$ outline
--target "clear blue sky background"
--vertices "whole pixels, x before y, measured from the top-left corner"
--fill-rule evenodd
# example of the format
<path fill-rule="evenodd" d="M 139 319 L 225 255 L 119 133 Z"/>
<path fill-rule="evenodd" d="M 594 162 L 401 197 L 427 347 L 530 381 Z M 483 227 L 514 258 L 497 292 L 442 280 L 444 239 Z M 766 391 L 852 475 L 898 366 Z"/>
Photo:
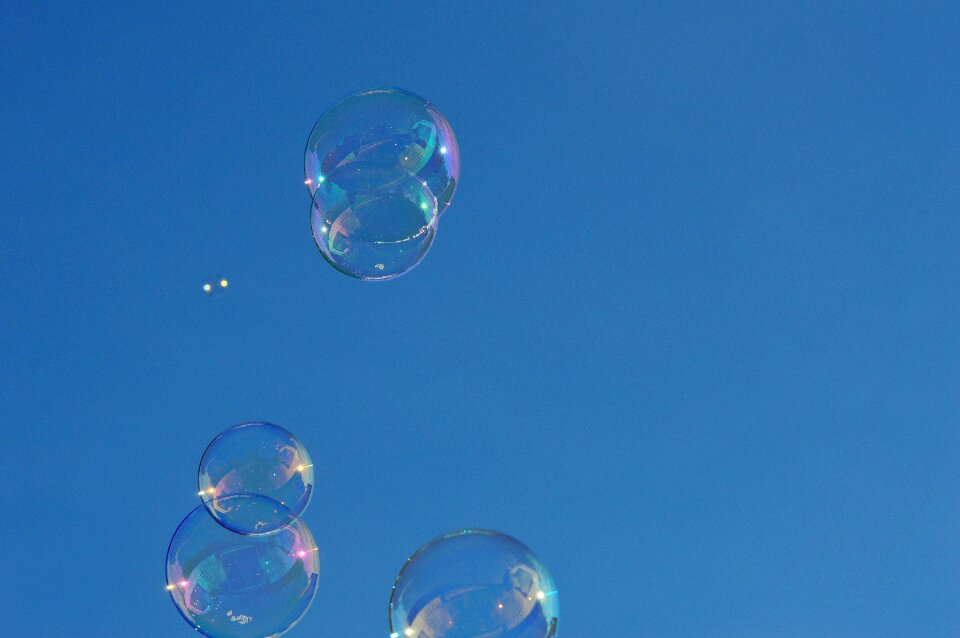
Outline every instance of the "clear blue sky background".
<path fill-rule="evenodd" d="M 163 560 L 170 534 L 195 503 L 195 470 L 204 445 L 223 428 L 246 420 L 273 420 L 299 434 L 317 460 L 318 492 L 306 516 L 322 547 L 321 589 L 311 612 L 291 636 L 386 637 L 389 587 L 407 555 L 436 534 L 464 525 L 501 529 L 527 542 L 552 569 L 561 589 L 561 638 L 665 637 L 960 636 L 960 285 L 960 12 L 954 3 L 536 3 L 223 3 L 186 9 L 159 3 L 88 6 L 6 2 L 0 8 L 0 452 L 4 477 L 0 614 L 4 636 L 191 636 L 163 589 Z M 449 118 L 461 140 L 462 184 L 426 262 L 406 277 L 383 285 L 354 281 L 329 268 L 312 243 L 302 172 L 303 143 L 320 112 L 348 92 L 388 84 L 429 96 Z M 199 290 L 204 277 L 223 273 L 232 281 L 228 294 L 211 300 Z"/>

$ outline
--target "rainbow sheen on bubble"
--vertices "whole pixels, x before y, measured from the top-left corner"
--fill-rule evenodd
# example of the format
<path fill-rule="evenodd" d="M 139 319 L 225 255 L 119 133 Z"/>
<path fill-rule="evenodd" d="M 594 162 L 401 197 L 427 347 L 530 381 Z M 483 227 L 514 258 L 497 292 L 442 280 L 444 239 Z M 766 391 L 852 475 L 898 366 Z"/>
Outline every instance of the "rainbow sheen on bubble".
<path fill-rule="evenodd" d="M 389 611 L 391 635 L 395 637 L 432 638 L 551 638 L 556 635 L 559 617 L 559 601 L 555 583 L 546 568 L 526 545 L 502 533 L 486 530 L 464 530 L 445 535 L 428 543 L 411 556 L 397 578 L 391 597 Z"/>
<path fill-rule="evenodd" d="M 171 598 L 185 620 L 200 633 L 211 638 L 259 638 L 279 636 L 295 625 L 307 611 L 317 590 L 319 571 L 319 558 L 314 538 L 302 520 L 289 513 L 288 525 L 269 534 L 247 535 L 232 532 L 214 520 L 203 506 L 198 506 L 182 522 L 171 539 L 166 560 L 166 582 Z M 230 501 L 269 501 L 264 496 L 229 496 L 215 499 L 224 507 L 236 507 Z"/>
<path fill-rule="evenodd" d="M 409 179 L 396 183 L 354 193 L 339 192 L 335 182 L 329 181 L 316 190 L 311 213 L 311 223 L 314 239 L 320 251 L 332 266 L 344 273 L 357 278 L 373 280 L 393 278 L 408 271 L 421 261 L 431 246 L 437 231 L 437 203 L 428 188 L 416 180 Z"/>
<path fill-rule="evenodd" d="M 252 422 L 232 427 L 222 433 L 210 443 L 201 460 L 198 475 L 198 493 L 212 518 L 231 531 L 246 534 L 266 534 L 288 525 L 291 517 L 300 516 L 308 504 L 313 491 L 314 481 L 313 464 L 305 447 L 288 431 L 277 425 L 261 422 Z M 251 494 L 268 497 L 260 500 L 224 499 L 220 497 Z"/>
<path fill-rule="evenodd" d="M 389 279 L 407 272 L 421 261 L 428 251 L 435 237 L 439 218 L 451 202 L 459 179 L 459 148 L 451 127 L 442 114 L 428 101 L 414 94 L 397 89 L 379 89 L 357 93 L 340 101 L 321 116 L 308 139 L 305 155 L 305 184 L 313 197 L 311 223 L 314 240 L 327 261 L 341 272 L 360 279 Z"/>

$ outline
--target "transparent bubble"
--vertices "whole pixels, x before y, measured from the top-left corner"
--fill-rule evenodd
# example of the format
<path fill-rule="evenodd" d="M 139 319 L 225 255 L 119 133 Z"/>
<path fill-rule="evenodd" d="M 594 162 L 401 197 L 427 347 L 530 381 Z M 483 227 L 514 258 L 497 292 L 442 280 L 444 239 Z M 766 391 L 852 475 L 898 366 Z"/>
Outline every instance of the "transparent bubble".
<path fill-rule="evenodd" d="M 444 116 L 426 99 L 401 89 L 377 89 L 360 92 L 346 97 L 323 114 L 314 127 L 308 140 L 305 155 L 305 183 L 312 196 L 322 184 L 332 181 L 345 192 L 355 194 L 393 184 L 412 177 L 425 184 L 437 202 L 437 215 L 442 214 L 452 200 L 459 178 L 460 165 L 459 148 L 452 129 Z"/>
<path fill-rule="evenodd" d="M 201 285 L 201 289 L 203 293 L 209 296 L 215 296 L 221 294 L 227 290 L 229 286 L 229 281 L 226 277 L 217 275 L 219 276 L 210 277 L 204 280 Z"/>
<path fill-rule="evenodd" d="M 201 499 L 213 518 L 228 529 L 242 534 L 262 534 L 269 533 L 288 524 L 290 515 L 300 516 L 309 502 L 314 486 L 313 464 L 306 449 L 291 433 L 279 426 L 269 423 L 255 422 L 237 425 L 226 430 L 210 443 L 200 462 L 198 484 Z M 228 500 L 219 497 L 250 494 L 266 496 L 267 500 Z"/>
<path fill-rule="evenodd" d="M 332 180 L 325 181 L 315 192 L 311 215 L 311 223 L 314 239 L 320 251 L 330 264 L 345 274 L 367 280 L 388 279 L 401 275 L 417 265 L 427 253 L 437 233 L 437 202 L 426 185 L 413 179 L 408 179 L 363 190 L 345 192 Z"/>
<path fill-rule="evenodd" d="M 524 544 L 502 533 L 484 530 L 466 530 L 448 534 L 432 541 L 420 549 L 409 559 L 397 579 L 390 599 L 390 625 L 393 638 L 550 638 L 556 635 L 559 611 L 556 587 L 546 568 Z"/>
<path fill-rule="evenodd" d="M 198 506 L 182 522 L 172 537 L 167 554 L 166 571 L 167 590 L 184 619 L 199 632 L 211 638 L 258 638 L 279 636 L 288 630 L 306 613 L 316 592 L 319 573 L 319 557 L 313 536 L 301 520 L 288 511 L 289 525 L 266 535 L 244 535 L 230 531 L 212 519 L 203 506 Z M 264 496 L 229 496 L 215 499 L 225 507 L 233 508 L 238 501 L 270 501 Z M 261 504 L 252 508 L 283 507 L 278 504 Z"/>
<path fill-rule="evenodd" d="M 451 203 L 459 177 L 459 148 L 449 123 L 427 100 L 408 92 L 396 89 L 377 89 L 354 94 L 337 103 L 318 120 L 308 140 L 305 156 L 305 183 L 313 198 L 311 221 L 314 239 L 326 259 L 341 272 L 362 279 L 388 279 L 405 273 L 422 260 L 434 240 L 439 217 Z"/>

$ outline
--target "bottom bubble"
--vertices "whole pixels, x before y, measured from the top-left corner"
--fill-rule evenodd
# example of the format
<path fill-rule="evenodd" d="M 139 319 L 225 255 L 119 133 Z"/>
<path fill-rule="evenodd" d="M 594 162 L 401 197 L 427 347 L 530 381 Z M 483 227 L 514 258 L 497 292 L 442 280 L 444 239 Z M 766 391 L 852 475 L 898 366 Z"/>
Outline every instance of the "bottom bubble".
<path fill-rule="evenodd" d="M 528 547 L 505 534 L 484 530 L 464 530 L 445 535 L 428 543 L 411 556 L 397 578 L 390 600 L 390 625 L 393 638 L 551 638 L 556 635 L 559 611 L 556 587 L 550 574 Z"/>
<path fill-rule="evenodd" d="M 211 638 L 271 638 L 283 634 L 297 623 L 307 611 L 316 592 L 319 573 L 319 558 L 314 538 L 304 522 L 291 513 L 288 518 L 291 524 L 269 534 L 243 535 L 228 530 L 211 517 L 202 504 L 192 511 L 182 522 L 171 539 L 166 562 L 167 590 L 184 619 L 199 632 Z M 237 505 L 228 501 L 263 500 L 256 507 L 283 507 L 262 495 L 223 496 L 221 506 L 228 508 Z"/>
<path fill-rule="evenodd" d="M 320 251 L 330 264 L 345 274 L 362 280 L 383 280 L 399 276 L 416 266 L 427 254 L 436 235 L 438 220 L 436 199 L 425 184 L 411 177 L 379 188 L 356 192 L 347 192 L 338 188 L 332 176 L 315 194 L 311 212 L 311 225 L 315 242 Z"/>

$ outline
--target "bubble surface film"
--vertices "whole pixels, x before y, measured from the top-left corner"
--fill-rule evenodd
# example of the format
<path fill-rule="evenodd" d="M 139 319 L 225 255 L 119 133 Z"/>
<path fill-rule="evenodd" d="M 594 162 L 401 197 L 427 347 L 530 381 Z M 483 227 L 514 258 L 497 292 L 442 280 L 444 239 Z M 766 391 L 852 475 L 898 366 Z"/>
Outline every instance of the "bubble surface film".
<path fill-rule="evenodd" d="M 360 279 L 389 279 L 403 274 L 418 264 L 427 253 L 436 235 L 437 227 L 436 202 L 428 188 L 414 180 L 406 180 L 391 186 L 362 191 L 356 194 L 332 193 L 338 189 L 333 183 L 324 184 L 315 194 L 311 215 L 311 224 L 315 242 L 327 261 L 341 272 Z"/>
<path fill-rule="evenodd" d="M 212 638 L 260 638 L 278 636 L 290 628 L 306 613 L 317 589 L 319 570 L 319 559 L 316 544 L 307 526 L 291 513 L 286 527 L 264 535 L 245 535 L 232 532 L 216 522 L 202 506 L 198 506 L 182 522 L 172 537 L 167 554 L 166 571 L 167 590 L 184 619 L 199 632 Z M 224 507 L 234 507 L 228 501 L 268 501 L 264 496 L 229 496 L 217 499 Z"/>
<path fill-rule="evenodd" d="M 314 486 L 313 464 L 306 449 L 289 431 L 271 423 L 255 422 L 242 424 L 229 428 L 212 441 L 204 453 L 199 466 L 198 486 L 201 499 L 212 517 L 231 531 L 247 534 L 262 534 L 271 532 L 288 524 L 291 516 L 300 516 L 309 502 Z M 218 497 L 250 494 L 266 496 L 265 500 L 226 500 Z"/>
<path fill-rule="evenodd" d="M 400 275 L 412 268 L 426 255 L 434 238 L 438 219 L 451 202 L 459 179 L 459 148 L 449 123 L 426 99 L 398 89 L 377 89 L 358 93 L 345 98 L 326 112 L 317 122 L 308 140 L 305 156 L 305 183 L 313 198 L 311 221 L 314 239 L 326 259 L 341 272 L 362 279 L 386 279 Z"/>
<path fill-rule="evenodd" d="M 559 615 L 559 606 L 556 587 L 547 569 L 525 545 L 502 533 L 484 530 L 463 530 L 435 539 L 420 549 L 409 559 L 396 580 L 390 600 L 390 624 L 392 638 L 548 638 L 556 635 Z"/>

